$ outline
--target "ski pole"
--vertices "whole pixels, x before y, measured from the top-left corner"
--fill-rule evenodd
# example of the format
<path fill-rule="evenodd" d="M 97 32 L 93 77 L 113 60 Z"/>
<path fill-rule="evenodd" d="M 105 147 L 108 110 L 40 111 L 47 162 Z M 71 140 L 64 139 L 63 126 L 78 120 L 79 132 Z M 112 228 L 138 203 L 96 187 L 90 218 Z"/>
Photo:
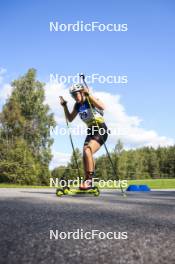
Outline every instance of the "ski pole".
<path fill-rule="evenodd" d="M 69 123 L 65 114 L 65 118 L 68 131 L 71 144 L 73 152 L 73 154 L 76 165 L 78 172 L 78 176 L 80 181 L 81 179 L 80 168 L 79 167 L 77 158 L 74 145 L 71 132 L 70 129 Z M 62 99 L 62 96 L 60 96 L 60 99 Z"/>

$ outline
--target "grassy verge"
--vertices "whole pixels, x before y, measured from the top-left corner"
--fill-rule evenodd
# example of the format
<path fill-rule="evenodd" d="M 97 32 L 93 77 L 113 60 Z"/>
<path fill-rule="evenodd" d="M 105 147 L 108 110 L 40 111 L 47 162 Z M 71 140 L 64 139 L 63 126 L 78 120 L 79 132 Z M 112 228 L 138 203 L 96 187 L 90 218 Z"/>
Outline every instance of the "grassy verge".
<path fill-rule="evenodd" d="M 169 189 L 174 188 L 175 190 L 175 179 L 150 179 L 152 180 L 148 179 L 149 180 L 145 179 L 147 180 L 132 180 L 128 181 L 128 185 L 133 184 L 139 185 L 144 184 L 148 185 L 151 189 Z"/>
<path fill-rule="evenodd" d="M 128 180 L 128 186 L 132 184 L 139 185 L 145 184 L 149 186 L 152 189 L 170 189 L 174 188 L 175 190 L 175 179 L 147 179 L 143 180 Z M 1 185 L 0 183 L 0 188 L 51 188 L 48 186 L 36 186 L 26 185 L 12 184 L 8 184 L 2 183 Z M 106 183 L 105 186 L 100 189 L 112 189 L 117 187 L 112 184 L 110 184 L 110 188 Z M 97 185 L 98 187 L 98 184 Z"/>
<path fill-rule="evenodd" d="M 152 189 L 172 189 L 174 188 L 175 190 L 175 179 L 145 179 L 143 180 L 128 180 L 127 182 L 128 186 L 131 185 L 147 185 Z M 115 188 L 119 189 L 120 188 L 113 185 L 110 187 L 107 186 L 107 183 L 106 186 L 102 187 L 105 189 L 111 189 Z M 124 187 L 123 189 L 125 189 Z"/>

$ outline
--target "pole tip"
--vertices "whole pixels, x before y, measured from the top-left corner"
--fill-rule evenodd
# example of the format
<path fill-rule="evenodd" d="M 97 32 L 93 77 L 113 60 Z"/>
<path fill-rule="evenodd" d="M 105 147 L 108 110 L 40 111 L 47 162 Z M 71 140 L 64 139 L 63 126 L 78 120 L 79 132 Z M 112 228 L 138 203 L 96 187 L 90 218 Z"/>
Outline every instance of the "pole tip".
<path fill-rule="evenodd" d="M 85 75 L 82 73 L 79 74 L 80 78 L 83 78 L 83 81 L 85 79 Z"/>

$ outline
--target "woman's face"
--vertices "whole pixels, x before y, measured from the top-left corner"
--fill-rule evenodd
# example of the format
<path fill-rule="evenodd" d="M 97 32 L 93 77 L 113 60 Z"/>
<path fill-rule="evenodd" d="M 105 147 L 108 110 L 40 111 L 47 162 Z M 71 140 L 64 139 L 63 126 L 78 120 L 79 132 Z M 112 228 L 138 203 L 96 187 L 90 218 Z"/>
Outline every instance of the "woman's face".
<path fill-rule="evenodd" d="M 74 94 L 73 92 L 73 98 L 77 101 L 75 102 L 79 103 L 83 102 L 83 96 L 81 92 L 75 92 Z"/>

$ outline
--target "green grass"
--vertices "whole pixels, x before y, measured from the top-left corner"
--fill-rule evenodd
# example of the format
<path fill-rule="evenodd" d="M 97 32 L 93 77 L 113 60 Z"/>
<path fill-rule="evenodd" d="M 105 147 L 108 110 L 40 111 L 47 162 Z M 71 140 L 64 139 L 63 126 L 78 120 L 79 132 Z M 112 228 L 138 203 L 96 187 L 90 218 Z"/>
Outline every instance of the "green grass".
<path fill-rule="evenodd" d="M 175 190 L 175 179 L 146 179 L 144 180 L 128 180 L 128 186 L 132 184 L 134 184 L 139 185 L 144 184 L 148 185 L 151 189 L 170 189 L 174 188 Z M 51 188 L 48 186 L 35 186 L 27 185 L 11 184 L 1 183 L 0 186 L 0 188 Z M 116 188 L 114 185 L 110 187 L 109 188 L 106 184 L 102 189 L 107 189 L 107 188 L 111 189 Z M 98 184 L 97 185 L 98 187 Z"/>
<path fill-rule="evenodd" d="M 128 185 L 132 184 L 136 184 L 139 185 L 144 184 L 148 185 L 151 189 L 169 189 L 174 188 L 175 190 L 175 179 L 148 179 L 144 180 L 134 180 L 128 181 Z"/>
<path fill-rule="evenodd" d="M 175 179 L 144 179 L 142 180 L 128 180 L 127 182 L 128 186 L 131 185 L 147 185 L 152 189 L 172 189 L 174 188 L 175 190 Z M 110 187 L 105 186 L 104 188 L 107 189 L 114 188 L 117 188 L 114 186 Z M 117 187 L 118 190 L 120 188 L 118 187 Z M 123 189 L 125 189 L 124 187 Z"/>

